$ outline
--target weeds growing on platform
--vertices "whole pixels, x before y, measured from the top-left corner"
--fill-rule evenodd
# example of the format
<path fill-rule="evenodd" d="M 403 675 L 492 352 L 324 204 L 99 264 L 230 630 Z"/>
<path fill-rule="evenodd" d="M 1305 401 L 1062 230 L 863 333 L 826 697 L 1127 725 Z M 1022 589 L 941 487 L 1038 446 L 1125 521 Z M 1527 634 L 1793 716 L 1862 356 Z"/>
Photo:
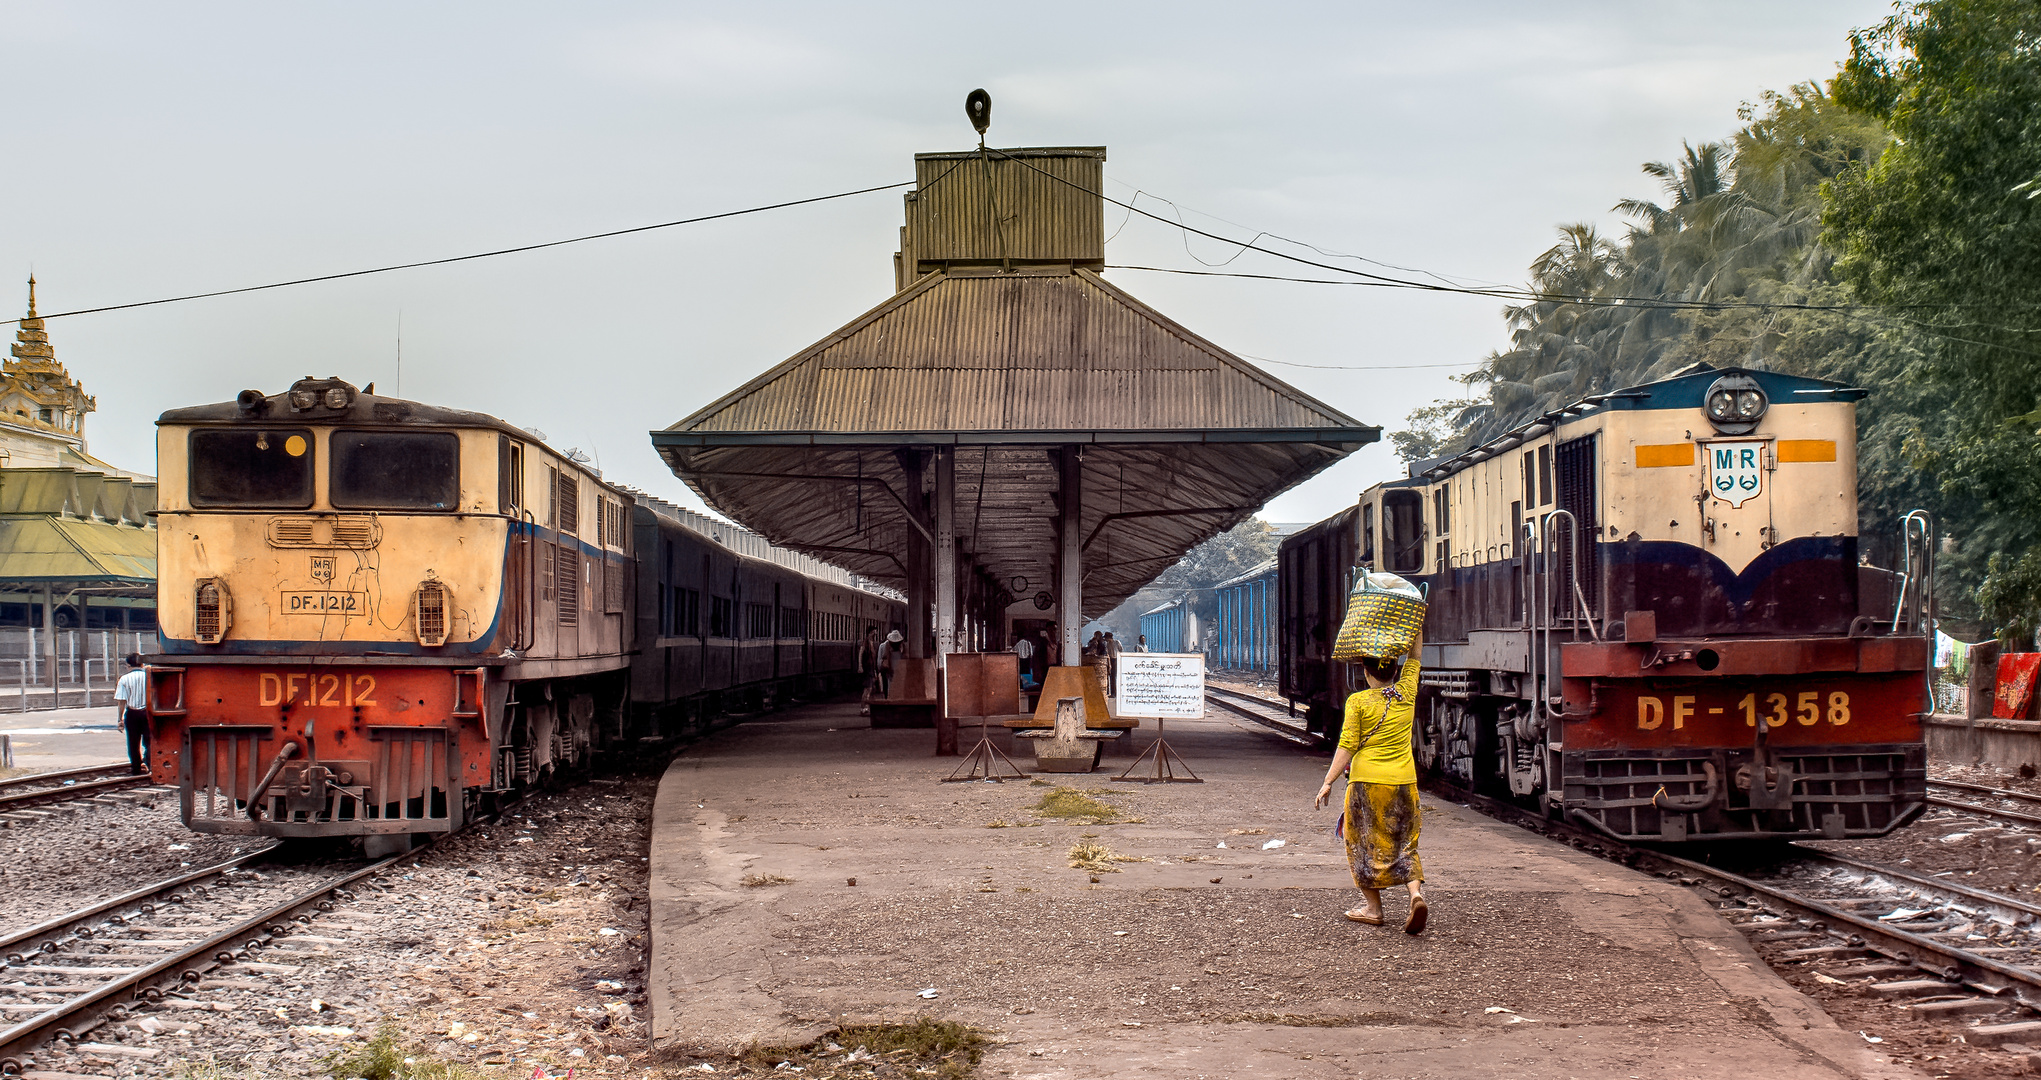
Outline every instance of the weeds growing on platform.
<path fill-rule="evenodd" d="M 807 1044 L 796 1046 L 751 1047 L 736 1058 L 740 1076 L 785 1075 L 796 1070 L 806 1078 L 842 1078 L 884 1076 L 932 1076 L 940 1080 L 965 1080 L 973 1074 L 989 1043 L 983 1032 L 964 1024 L 923 1016 L 906 1023 L 854 1025 L 836 1029 Z"/>
<path fill-rule="evenodd" d="M 1031 809 L 1045 817 L 1061 819 L 1074 824 L 1109 824 L 1137 822 L 1141 819 L 1126 817 L 1118 808 L 1094 798 L 1092 794 L 1103 794 L 1103 791 L 1087 792 L 1061 785 L 1046 793 Z"/>
<path fill-rule="evenodd" d="M 792 879 L 779 875 L 769 875 L 747 874 L 740 880 L 743 886 L 752 888 L 771 887 L 792 884 Z"/>

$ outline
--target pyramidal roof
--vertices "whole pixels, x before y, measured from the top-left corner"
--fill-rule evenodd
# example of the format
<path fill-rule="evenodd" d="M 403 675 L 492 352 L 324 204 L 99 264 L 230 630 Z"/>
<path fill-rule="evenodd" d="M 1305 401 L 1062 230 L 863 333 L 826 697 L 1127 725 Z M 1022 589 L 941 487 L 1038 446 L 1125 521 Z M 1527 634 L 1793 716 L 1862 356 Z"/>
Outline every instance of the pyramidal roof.
<path fill-rule="evenodd" d="M 1298 391 L 1166 317 L 1089 270 L 961 268 L 930 273 L 869 312 L 670 428 L 669 433 L 1022 433 L 1312 430 L 1349 429 L 1345 441 L 1370 442 L 1378 431 Z"/>

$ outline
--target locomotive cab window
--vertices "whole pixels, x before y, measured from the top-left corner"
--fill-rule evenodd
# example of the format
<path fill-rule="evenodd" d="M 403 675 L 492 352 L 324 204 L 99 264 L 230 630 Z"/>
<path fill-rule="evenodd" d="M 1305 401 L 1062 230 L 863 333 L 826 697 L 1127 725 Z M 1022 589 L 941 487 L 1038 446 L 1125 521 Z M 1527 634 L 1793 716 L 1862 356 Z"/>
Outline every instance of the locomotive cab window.
<path fill-rule="evenodd" d="M 1391 573 L 1408 574 L 1421 572 L 1424 560 L 1423 495 L 1416 491 L 1401 489 L 1383 493 L 1382 516 L 1385 569 Z"/>
<path fill-rule="evenodd" d="M 308 429 L 235 429 L 196 429 L 189 437 L 189 500 L 193 507 L 245 507 L 300 508 L 311 506 L 313 498 L 312 434 Z"/>
<path fill-rule="evenodd" d="M 336 508 L 440 511 L 456 509 L 459 496 L 459 437 L 449 432 L 397 432 L 335 431 L 330 438 L 331 468 L 329 481 L 331 502 Z"/>

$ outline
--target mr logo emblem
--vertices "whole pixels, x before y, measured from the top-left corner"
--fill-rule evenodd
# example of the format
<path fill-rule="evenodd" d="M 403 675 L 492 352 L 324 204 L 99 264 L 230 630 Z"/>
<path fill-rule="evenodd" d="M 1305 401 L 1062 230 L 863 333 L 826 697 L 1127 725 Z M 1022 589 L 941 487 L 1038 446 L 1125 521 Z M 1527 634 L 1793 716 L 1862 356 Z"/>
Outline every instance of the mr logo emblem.
<path fill-rule="evenodd" d="M 1766 446 L 1763 440 L 1729 442 L 1721 441 L 1705 444 L 1709 468 L 1708 481 L 1710 494 L 1736 508 L 1762 492 Z"/>
<path fill-rule="evenodd" d="M 310 573 L 312 578 L 320 583 L 322 587 L 329 586 L 335 576 L 335 558 L 330 556 L 311 556 L 310 561 Z"/>

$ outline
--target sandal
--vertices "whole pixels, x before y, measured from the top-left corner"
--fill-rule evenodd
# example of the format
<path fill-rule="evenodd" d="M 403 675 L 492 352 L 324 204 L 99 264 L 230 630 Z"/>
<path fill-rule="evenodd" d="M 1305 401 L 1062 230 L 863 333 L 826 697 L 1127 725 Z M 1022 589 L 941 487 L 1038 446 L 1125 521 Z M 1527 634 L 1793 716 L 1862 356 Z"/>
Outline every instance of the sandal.
<path fill-rule="evenodd" d="M 1428 904 L 1422 896 L 1412 898 L 1410 910 L 1404 929 L 1405 933 L 1415 935 L 1423 932 L 1428 920 Z"/>
<path fill-rule="evenodd" d="M 1369 915 L 1363 911 L 1349 910 L 1344 913 L 1344 917 L 1348 920 L 1366 925 L 1377 926 L 1383 925 L 1383 919 L 1381 915 Z"/>

